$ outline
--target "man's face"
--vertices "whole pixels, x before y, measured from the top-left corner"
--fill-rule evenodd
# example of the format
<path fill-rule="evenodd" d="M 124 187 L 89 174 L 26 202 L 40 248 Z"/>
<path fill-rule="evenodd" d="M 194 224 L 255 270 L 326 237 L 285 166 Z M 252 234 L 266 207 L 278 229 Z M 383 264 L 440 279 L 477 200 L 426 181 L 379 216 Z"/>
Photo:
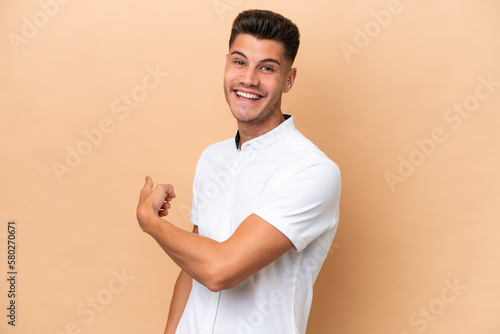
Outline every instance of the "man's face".
<path fill-rule="evenodd" d="M 282 43 L 271 40 L 258 40 L 249 34 L 240 34 L 236 38 L 226 58 L 226 62 L 224 78 L 224 90 L 226 99 L 233 115 L 239 122 L 263 122 L 272 114 L 281 112 L 281 95 L 291 89 L 297 71 L 291 68 L 291 62 L 284 59 L 284 49 Z"/>

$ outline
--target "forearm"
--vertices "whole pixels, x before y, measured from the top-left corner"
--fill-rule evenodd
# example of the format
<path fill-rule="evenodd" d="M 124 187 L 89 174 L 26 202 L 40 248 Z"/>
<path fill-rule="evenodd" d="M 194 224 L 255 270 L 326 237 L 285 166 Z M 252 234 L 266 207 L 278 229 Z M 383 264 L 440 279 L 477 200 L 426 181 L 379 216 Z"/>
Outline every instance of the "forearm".
<path fill-rule="evenodd" d="M 174 289 L 173 295 L 171 300 L 167 322 L 164 334 L 174 334 L 177 328 L 183 313 L 189 297 L 192 287 L 192 278 L 185 271 L 181 270 L 176 282 Z"/>
<path fill-rule="evenodd" d="M 219 266 L 224 258 L 224 248 L 222 244 L 214 240 L 184 230 L 157 216 L 151 216 L 147 218 L 149 221 L 148 227 L 145 231 L 153 237 L 172 260 L 190 276 L 210 289 L 215 289 L 216 280 L 218 279 Z"/>

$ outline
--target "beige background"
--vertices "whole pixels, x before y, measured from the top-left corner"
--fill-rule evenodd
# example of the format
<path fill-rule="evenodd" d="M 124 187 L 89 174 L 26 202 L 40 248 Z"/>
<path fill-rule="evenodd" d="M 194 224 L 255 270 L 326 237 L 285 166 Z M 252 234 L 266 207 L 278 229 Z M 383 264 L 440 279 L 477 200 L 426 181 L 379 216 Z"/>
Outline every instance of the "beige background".
<path fill-rule="evenodd" d="M 250 8 L 266 8 L 278 11 L 298 23 L 303 38 L 296 64 L 299 79 L 284 101 L 285 111 L 294 115 L 297 127 L 340 165 L 343 179 L 340 226 L 331 251 L 317 282 L 308 333 L 376 334 L 455 333 L 491 334 L 500 331 L 500 272 L 499 177 L 500 121 L 500 6 L 497 0 L 436 1 L 422 0 L 287 1 L 281 0 L 131 1 L 75 0 L 0 1 L 0 193 L 1 333 L 162 333 L 177 268 L 152 239 L 140 231 L 135 219 L 135 204 L 146 173 L 157 182 L 173 183 L 178 196 L 170 217 L 177 225 L 190 230 L 188 219 L 193 174 L 199 154 L 210 143 L 232 137 L 237 129 L 223 98 L 222 74 L 230 26 L 238 11 Z M 8 219 L 17 220 L 18 269 L 17 327 L 7 326 L 6 244 Z M 67 162 L 68 149 L 82 152 L 80 160 L 74 156 Z M 83 133 L 94 135 L 92 144 Z"/>

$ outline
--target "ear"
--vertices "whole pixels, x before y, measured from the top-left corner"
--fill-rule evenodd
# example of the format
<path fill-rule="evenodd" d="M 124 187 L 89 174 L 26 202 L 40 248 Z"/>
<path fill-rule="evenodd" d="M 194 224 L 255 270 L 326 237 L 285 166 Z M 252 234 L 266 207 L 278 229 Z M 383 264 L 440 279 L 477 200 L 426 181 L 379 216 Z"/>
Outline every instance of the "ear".
<path fill-rule="evenodd" d="M 295 68 L 293 68 L 289 71 L 288 76 L 283 89 L 283 93 L 288 93 L 293 86 L 297 73 L 297 69 Z"/>

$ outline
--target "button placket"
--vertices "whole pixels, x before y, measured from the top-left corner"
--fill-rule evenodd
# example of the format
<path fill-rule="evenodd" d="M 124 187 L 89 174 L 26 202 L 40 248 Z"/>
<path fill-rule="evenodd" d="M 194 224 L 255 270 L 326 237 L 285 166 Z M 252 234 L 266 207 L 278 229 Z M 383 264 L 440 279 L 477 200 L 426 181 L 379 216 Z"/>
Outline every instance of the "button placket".
<path fill-rule="evenodd" d="M 214 330 L 215 324 L 215 322 L 217 315 L 219 304 L 221 291 L 217 292 L 211 292 L 208 308 L 207 313 L 207 315 L 204 327 L 204 333 L 208 334 L 212 334 Z"/>

